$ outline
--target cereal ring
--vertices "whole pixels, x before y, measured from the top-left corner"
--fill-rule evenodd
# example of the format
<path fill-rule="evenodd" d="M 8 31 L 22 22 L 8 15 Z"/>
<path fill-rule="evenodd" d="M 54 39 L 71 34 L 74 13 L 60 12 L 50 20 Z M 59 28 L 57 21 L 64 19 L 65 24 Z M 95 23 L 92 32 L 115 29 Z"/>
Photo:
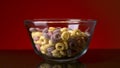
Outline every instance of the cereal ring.
<path fill-rule="evenodd" d="M 81 32 L 79 29 L 75 29 L 77 30 L 73 30 L 71 34 L 71 36 L 80 36 Z"/>
<path fill-rule="evenodd" d="M 51 46 L 53 47 L 48 47 L 47 50 L 49 52 L 53 51 L 55 48 L 56 47 Z"/>
<path fill-rule="evenodd" d="M 65 49 L 64 45 L 65 46 L 63 43 L 56 43 L 55 47 L 57 51 L 58 49 L 60 51 Z"/>
<path fill-rule="evenodd" d="M 44 33 L 48 33 L 48 28 L 45 28 L 41 31 Z"/>
<path fill-rule="evenodd" d="M 59 33 L 54 33 L 51 37 L 52 42 L 57 42 L 61 40 L 61 34 Z"/>
<path fill-rule="evenodd" d="M 43 36 L 41 36 L 40 39 L 41 44 L 43 45 L 48 43 L 48 39 L 47 39 Z"/>
<path fill-rule="evenodd" d="M 38 41 L 39 40 L 39 36 L 34 36 L 33 39 L 34 41 Z"/>
<path fill-rule="evenodd" d="M 52 27 L 49 27 L 49 30 L 47 31 L 51 32 L 55 30 L 57 28 Z"/>
<path fill-rule="evenodd" d="M 47 49 L 49 46 L 49 44 L 47 44 L 45 45 L 40 47 L 41 53 L 46 54 L 47 53 Z"/>
<path fill-rule="evenodd" d="M 54 33 L 60 33 L 60 29 L 57 29 L 52 32 Z"/>
<path fill-rule="evenodd" d="M 47 33 L 43 33 L 43 36 L 48 39 L 50 39 L 50 37 Z"/>
<path fill-rule="evenodd" d="M 65 46 L 65 49 L 68 49 L 68 43 L 65 41 L 63 42 Z"/>
<path fill-rule="evenodd" d="M 87 37 L 90 37 L 90 33 L 86 32 L 85 33 Z"/>
<path fill-rule="evenodd" d="M 48 56 L 52 56 L 52 53 L 51 52 L 47 52 L 46 55 Z"/>
<path fill-rule="evenodd" d="M 39 52 L 40 50 L 40 45 L 35 45 L 36 48 Z"/>
<path fill-rule="evenodd" d="M 68 41 L 69 48 L 72 49 L 76 49 L 77 47 L 77 43 L 76 39 L 72 38 L 71 37 Z"/>
<path fill-rule="evenodd" d="M 46 54 L 48 52 L 44 51 L 41 50 L 42 55 L 43 54 Z"/>
<path fill-rule="evenodd" d="M 34 28 L 29 28 L 30 33 L 31 32 L 35 32 L 37 30 Z"/>
<path fill-rule="evenodd" d="M 68 31 L 71 35 L 72 31 L 72 30 L 68 30 Z"/>
<path fill-rule="evenodd" d="M 60 31 L 63 32 L 69 30 L 65 27 L 63 28 L 61 28 Z"/>
<path fill-rule="evenodd" d="M 65 31 L 61 34 L 62 41 L 63 40 L 68 40 L 70 36 L 69 32 Z"/>
<path fill-rule="evenodd" d="M 36 31 L 38 32 L 32 32 L 31 34 L 32 38 L 36 37 L 36 36 L 40 37 L 42 34 L 43 33 Z"/>
<path fill-rule="evenodd" d="M 56 44 L 50 40 L 49 41 L 49 45 L 54 46 Z"/>
<path fill-rule="evenodd" d="M 38 31 L 41 31 L 41 29 L 39 28 L 34 28 Z"/>
<path fill-rule="evenodd" d="M 81 32 L 81 36 L 84 37 L 86 37 L 86 34 L 83 32 Z"/>
<path fill-rule="evenodd" d="M 59 58 L 63 56 L 59 53 L 59 51 L 55 49 L 56 50 L 54 50 L 51 52 L 53 56 L 54 57 L 56 57 Z"/>
<path fill-rule="evenodd" d="M 50 38 L 53 34 L 53 32 L 49 32 L 47 33 Z"/>
<path fill-rule="evenodd" d="M 34 41 L 35 44 L 37 44 L 41 45 L 41 41 L 39 39 L 38 41 Z"/>
<path fill-rule="evenodd" d="M 63 51 L 60 51 L 60 54 L 64 56 L 67 54 Z"/>

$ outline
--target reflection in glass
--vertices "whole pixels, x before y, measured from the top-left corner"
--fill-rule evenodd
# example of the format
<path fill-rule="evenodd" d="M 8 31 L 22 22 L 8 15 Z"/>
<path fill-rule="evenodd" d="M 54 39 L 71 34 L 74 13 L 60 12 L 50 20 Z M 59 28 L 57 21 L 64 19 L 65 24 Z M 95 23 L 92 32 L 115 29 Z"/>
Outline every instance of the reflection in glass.
<path fill-rule="evenodd" d="M 38 66 L 38 68 L 85 68 L 86 67 L 85 64 L 82 63 L 77 61 L 76 62 L 72 62 L 62 63 L 55 62 L 43 61 L 45 62 L 41 62 Z"/>

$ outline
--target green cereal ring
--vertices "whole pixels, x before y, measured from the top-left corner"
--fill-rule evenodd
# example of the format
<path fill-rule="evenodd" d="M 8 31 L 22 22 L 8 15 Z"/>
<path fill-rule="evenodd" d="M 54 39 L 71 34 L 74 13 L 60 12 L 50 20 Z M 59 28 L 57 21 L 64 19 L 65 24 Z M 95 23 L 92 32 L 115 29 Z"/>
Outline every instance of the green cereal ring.
<path fill-rule="evenodd" d="M 65 47 L 64 43 L 56 43 L 55 47 L 57 51 L 58 50 L 64 50 L 65 49 L 64 45 Z"/>
<path fill-rule="evenodd" d="M 64 31 L 61 35 L 62 40 L 68 40 L 70 36 L 70 33 L 66 31 Z"/>

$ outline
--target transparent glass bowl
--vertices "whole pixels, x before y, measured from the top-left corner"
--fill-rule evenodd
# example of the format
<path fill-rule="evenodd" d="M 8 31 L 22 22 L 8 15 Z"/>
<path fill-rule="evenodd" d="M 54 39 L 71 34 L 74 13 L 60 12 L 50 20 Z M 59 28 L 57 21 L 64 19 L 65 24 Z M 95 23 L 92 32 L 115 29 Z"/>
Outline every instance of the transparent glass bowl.
<path fill-rule="evenodd" d="M 75 60 L 79 58 L 84 54 L 85 54 L 88 49 L 91 38 L 93 34 L 96 23 L 96 21 L 94 20 L 88 19 L 90 20 L 73 19 L 37 19 L 33 20 L 25 20 L 25 22 L 24 23 L 27 30 L 32 43 L 33 48 L 36 53 L 40 56 L 41 56 L 45 59 L 53 61 L 63 62 L 67 61 L 71 61 Z"/>

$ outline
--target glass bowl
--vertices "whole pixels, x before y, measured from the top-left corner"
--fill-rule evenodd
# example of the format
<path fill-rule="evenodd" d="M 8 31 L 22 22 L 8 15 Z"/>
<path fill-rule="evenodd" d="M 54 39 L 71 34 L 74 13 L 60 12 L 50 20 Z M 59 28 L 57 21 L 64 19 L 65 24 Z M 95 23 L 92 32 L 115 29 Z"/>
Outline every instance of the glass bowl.
<path fill-rule="evenodd" d="M 89 20 L 75 19 L 36 19 L 34 20 L 25 20 L 25 22 L 24 23 L 26 28 L 28 32 L 28 34 L 31 40 L 34 51 L 40 56 L 47 60 L 55 61 L 60 62 L 71 61 L 75 60 L 79 58 L 83 55 L 85 54 L 88 49 L 91 38 L 93 34 L 95 28 L 96 22 L 95 20 L 87 19 Z"/>

